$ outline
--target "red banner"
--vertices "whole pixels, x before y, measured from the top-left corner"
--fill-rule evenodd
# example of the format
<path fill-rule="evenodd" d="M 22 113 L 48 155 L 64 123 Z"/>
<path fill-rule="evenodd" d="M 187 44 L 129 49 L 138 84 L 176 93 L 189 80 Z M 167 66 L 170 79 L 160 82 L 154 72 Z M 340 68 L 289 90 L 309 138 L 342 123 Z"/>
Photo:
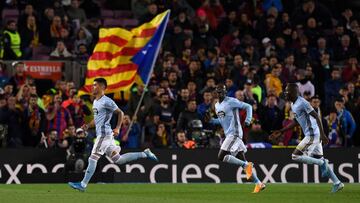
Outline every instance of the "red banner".
<path fill-rule="evenodd" d="M 64 62 L 41 61 L 40 61 L 24 61 L 25 65 L 24 69 L 25 75 L 28 75 L 36 79 L 50 79 L 54 81 L 59 80 L 61 79 L 62 75 L 62 67 L 64 66 Z"/>

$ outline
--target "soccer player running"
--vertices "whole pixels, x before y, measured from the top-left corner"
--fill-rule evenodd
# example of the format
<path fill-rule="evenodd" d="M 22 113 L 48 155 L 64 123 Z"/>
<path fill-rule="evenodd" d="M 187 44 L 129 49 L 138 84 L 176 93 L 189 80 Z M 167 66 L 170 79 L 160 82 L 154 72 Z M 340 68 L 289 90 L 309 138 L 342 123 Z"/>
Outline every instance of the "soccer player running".
<path fill-rule="evenodd" d="M 289 83 L 286 88 L 284 93 L 287 101 L 292 102 L 291 109 L 295 115 L 295 119 L 292 123 L 280 130 L 275 131 L 270 135 L 270 139 L 274 139 L 282 135 L 282 133 L 286 131 L 294 128 L 295 126 L 300 125 L 305 136 L 304 138 L 298 145 L 292 154 L 292 159 L 299 162 L 309 164 L 315 164 L 320 166 L 321 172 L 321 177 L 328 177 L 332 180 L 333 184 L 332 193 L 336 192 L 344 188 L 344 184 L 340 182 L 334 172 L 329 168 L 328 164 L 328 160 L 323 158 L 323 154 L 322 143 L 326 144 L 329 142 L 327 137 L 325 135 L 321 121 L 318 115 L 314 110 L 310 104 L 303 97 L 299 96 L 299 92 L 297 84 L 293 83 Z"/>
<path fill-rule="evenodd" d="M 86 170 L 84 178 L 81 182 L 69 182 L 69 185 L 74 189 L 84 192 L 90 180 L 94 173 L 99 159 L 104 153 L 112 159 L 115 163 L 120 165 L 132 161 L 142 158 L 147 158 L 156 161 L 158 161 L 157 157 L 148 149 L 146 149 L 142 152 L 138 152 L 128 153 L 121 155 L 120 154 L 121 147 L 115 145 L 114 136 L 118 135 L 123 120 L 124 114 L 118 107 L 113 100 L 105 95 L 105 90 L 107 86 L 107 81 L 103 78 L 96 78 L 93 83 L 93 87 L 92 92 L 95 98 L 93 103 L 93 107 L 94 119 L 89 124 L 85 124 L 82 128 L 86 130 L 91 127 L 95 126 L 96 130 L 96 139 L 90 156 L 88 160 L 88 166 Z M 110 121 L 113 113 L 116 113 L 118 117 L 117 122 L 115 129 L 111 129 Z"/>
<path fill-rule="evenodd" d="M 250 125 L 252 117 L 252 106 L 246 103 L 240 101 L 234 98 L 226 96 L 226 88 L 223 84 L 216 86 L 216 92 L 218 95 L 219 101 L 215 104 L 215 108 L 218 119 L 221 125 L 224 130 L 225 135 L 225 139 L 222 144 L 217 158 L 221 161 L 237 165 L 243 167 L 246 173 L 246 177 L 249 181 L 252 177 L 252 179 L 255 184 L 255 188 L 253 193 L 258 193 L 264 189 L 265 189 L 265 185 L 258 179 L 253 168 L 253 163 L 246 161 L 245 152 L 246 154 L 247 149 L 242 139 L 243 133 L 240 121 L 239 109 L 246 109 L 246 116 L 245 125 L 248 126 Z"/>

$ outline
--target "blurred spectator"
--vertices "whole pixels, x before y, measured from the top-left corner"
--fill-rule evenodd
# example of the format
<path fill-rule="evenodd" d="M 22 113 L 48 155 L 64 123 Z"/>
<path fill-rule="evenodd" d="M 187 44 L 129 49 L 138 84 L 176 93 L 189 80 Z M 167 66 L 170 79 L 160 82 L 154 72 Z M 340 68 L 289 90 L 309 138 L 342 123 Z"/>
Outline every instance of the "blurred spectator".
<path fill-rule="evenodd" d="M 181 112 L 178 119 L 177 124 L 176 130 L 179 131 L 184 131 L 188 133 L 191 131 L 191 127 L 190 125 L 192 120 L 201 120 L 201 118 L 199 114 L 198 114 L 196 110 L 197 108 L 197 104 L 196 100 L 188 100 L 186 109 Z M 187 134 L 188 138 L 191 139 L 191 135 Z"/>
<path fill-rule="evenodd" d="M 198 16 L 200 16 L 205 15 L 209 22 L 210 27 L 212 30 L 216 30 L 218 25 L 218 23 L 217 18 L 218 18 L 223 15 L 224 11 L 222 5 L 221 6 L 220 0 L 216 0 L 212 1 L 208 0 L 204 0 L 202 3 L 202 5 L 197 11 Z"/>
<path fill-rule="evenodd" d="M 331 20 L 331 13 L 324 5 L 319 2 L 315 2 L 315 0 L 307 0 L 303 1 L 302 5 L 295 9 L 292 19 L 294 23 L 294 25 L 298 27 L 299 28 L 304 27 L 306 23 L 306 21 L 311 15 L 317 21 L 320 27 L 325 28 L 331 28 L 332 23 Z"/>
<path fill-rule="evenodd" d="M 6 64 L 4 63 L 0 60 L 0 88 L 2 88 L 6 85 L 4 84 L 7 84 L 10 78 L 9 77 L 8 72 L 7 74 Z"/>
<path fill-rule="evenodd" d="M 19 108 L 23 109 L 22 110 L 28 107 L 31 93 L 30 94 L 30 89 L 29 85 L 25 84 L 23 85 L 22 85 L 16 95 L 16 99 L 18 104 L 19 104 Z"/>
<path fill-rule="evenodd" d="M 224 55 L 220 55 L 218 58 L 218 62 L 214 70 L 215 74 L 215 78 L 219 81 L 217 82 L 225 82 L 225 79 L 230 77 L 230 71 L 232 71 L 228 68 L 226 60 L 226 56 Z"/>
<path fill-rule="evenodd" d="M 284 118 L 283 114 L 281 110 L 278 106 L 277 98 L 276 95 L 268 95 L 265 102 L 265 106 L 259 109 L 260 114 L 259 115 L 262 122 L 262 126 L 265 131 L 270 134 L 272 131 L 276 130 L 281 129 L 282 125 L 282 122 Z M 271 118 L 270 120 L 268 119 Z"/>
<path fill-rule="evenodd" d="M 22 55 L 21 47 L 21 37 L 17 30 L 17 25 L 15 21 L 13 20 L 9 20 L 6 25 L 6 28 L 3 33 L 3 40 L 4 52 L 3 59 L 6 60 L 14 60 L 21 59 Z"/>
<path fill-rule="evenodd" d="M 53 45 L 52 44 L 52 37 L 55 36 L 56 30 L 59 29 L 55 27 L 57 26 L 53 26 L 54 20 L 53 20 L 55 16 L 54 9 L 52 8 L 46 8 L 44 11 L 44 15 L 41 19 L 39 33 L 39 41 L 43 44 L 47 46 Z M 56 22 L 58 27 L 60 22 L 61 24 L 61 19 L 57 14 Z"/>
<path fill-rule="evenodd" d="M 32 56 L 32 50 L 33 48 L 38 46 L 39 44 L 39 32 L 36 20 L 34 16 L 28 16 L 26 23 L 20 32 L 21 38 L 21 49 L 23 54 L 23 58 L 26 59 L 30 59 Z"/>
<path fill-rule="evenodd" d="M 336 109 L 330 111 L 329 115 L 325 118 L 327 123 L 328 128 L 328 132 L 329 144 L 326 146 L 331 148 L 336 147 L 341 147 L 343 139 L 342 138 L 340 135 L 340 123 L 337 117 L 337 113 Z"/>
<path fill-rule="evenodd" d="M 60 16 L 62 19 L 65 16 L 66 12 L 61 2 L 61 0 L 55 0 L 53 3 L 53 7 L 55 15 Z"/>
<path fill-rule="evenodd" d="M 230 75 L 236 85 L 240 88 L 242 88 L 246 80 L 246 75 L 249 70 L 249 65 L 247 61 L 243 63 L 243 59 L 241 55 L 239 54 L 235 54 L 233 60 L 233 68 L 232 66 Z"/>
<path fill-rule="evenodd" d="M 35 17 L 33 18 L 35 19 L 33 20 L 38 21 L 38 17 L 36 12 L 31 4 L 27 4 L 24 9 L 22 14 L 19 16 L 18 21 L 18 25 L 20 32 L 21 30 L 21 29 L 26 27 L 28 23 L 28 20 L 29 16 Z M 37 23 L 36 21 L 35 23 Z"/>
<path fill-rule="evenodd" d="M 8 126 L 6 120 L 7 102 L 6 98 L 4 94 L 0 94 L 0 147 L 6 147 L 7 143 L 8 133 Z"/>
<path fill-rule="evenodd" d="M 225 81 L 225 83 L 227 91 L 227 96 L 231 97 L 235 97 L 235 93 L 238 89 L 238 87 L 236 86 L 231 78 L 226 78 Z"/>
<path fill-rule="evenodd" d="M 89 1 L 81 1 L 81 7 L 85 12 L 87 19 L 95 17 L 100 17 L 100 9 L 99 5 L 102 3 L 96 0 L 91 0 Z"/>
<path fill-rule="evenodd" d="M 315 94 L 315 88 L 311 81 L 305 78 L 305 70 L 303 69 L 298 69 L 296 74 L 297 82 L 296 84 L 298 85 L 300 95 L 303 96 L 305 92 L 309 92 L 310 97 L 314 96 Z"/>
<path fill-rule="evenodd" d="M 254 31 L 253 24 L 249 16 L 245 13 L 241 13 L 240 16 L 239 28 L 240 34 L 240 38 L 244 37 L 245 35 L 249 35 L 253 36 L 254 35 Z"/>
<path fill-rule="evenodd" d="M 201 119 L 204 120 L 206 112 L 208 111 L 211 106 L 212 102 L 212 91 L 209 89 L 208 89 L 204 91 L 203 96 L 203 103 L 201 103 L 201 104 L 197 106 L 197 111 Z"/>
<path fill-rule="evenodd" d="M 338 93 L 340 89 L 343 85 L 341 78 L 340 70 L 337 68 L 333 68 L 333 69 L 331 72 L 331 79 L 325 82 L 325 104 L 327 108 L 331 106 L 335 100 L 335 99 L 338 95 Z"/>
<path fill-rule="evenodd" d="M 280 77 L 280 75 L 282 70 L 282 66 L 281 64 L 277 64 L 272 68 L 271 73 L 267 74 L 266 77 L 265 81 L 264 81 L 267 93 L 268 92 L 272 90 L 275 91 L 276 96 L 279 96 L 282 91 L 283 91 L 282 86 L 283 85 L 279 77 Z"/>
<path fill-rule="evenodd" d="M 339 120 L 340 124 L 340 131 L 344 138 L 344 144 L 346 147 L 351 146 L 353 145 L 353 141 L 352 141 L 354 133 L 356 129 L 356 125 L 355 121 L 353 117 L 349 111 L 345 109 L 344 101 L 344 97 L 340 97 L 336 99 L 335 103 L 335 107 L 337 111 L 337 119 Z"/>
<path fill-rule="evenodd" d="M 135 18 L 140 19 L 140 17 L 144 16 L 147 12 L 147 0 L 131 0 L 131 10 L 135 17 Z"/>
<path fill-rule="evenodd" d="M 58 132 L 56 129 L 52 129 L 48 131 L 50 132 L 49 133 L 47 137 L 43 135 L 42 136 L 38 145 L 39 148 L 53 148 L 51 149 L 58 148 L 67 148 L 68 146 L 68 142 L 65 140 L 61 140 L 60 141 Z"/>
<path fill-rule="evenodd" d="M 82 64 L 86 64 L 88 60 L 90 57 L 90 55 L 89 55 L 87 46 L 84 44 L 79 44 L 76 49 L 78 50 L 75 57 L 78 62 Z"/>
<path fill-rule="evenodd" d="M 139 148 L 140 146 L 140 142 L 141 128 L 139 124 L 135 119 L 133 122 L 131 128 L 131 129 L 129 132 L 130 124 L 131 120 L 129 115 L 124 115 L 124 119 L 121 127 L 119 135 L 117 136 L 117 140 L 121 141 L 120 142 L 120 146 L 122 147 L 129 148 Z"/>
<path fill-rule="evenodd" d="M 139 19 L 139 23 L 141 24 L 151 21 L 158 13 L 158 5 L 154 2 L 150 2 L 149 4 L 148 2 L 147 8 L 147 12 L 140 16 Z"/>
<path fill-rule="evenodd" d="M 216 86 L 215 78 L 212 77 L 208 77 L 206 81 L 205 85 L 201 91 L 198 93 L 203 95 L 205 91 L 206 92 L 208 90 L 214 89 Z"/>
<path fill-rule="evenodd" d="M 55 42 L 61 38 L 61 33 L 62 29 L 66 29 L 65 28 L 63 24 L 62 20 L 60 16 L 54 16 L 52 19 L 49 31 L 50 31 L 52 42 L 50 43 L 55 44 L 54 42 Z"/>
<path fill-rule="evenodd" d="M 50 57 L 51 60 L 64 60 L 72 58 L 72 54 L 68 51 L 63 41 L 58 41 L 55 50 L 51 52 Z"/>
<path fill-rule="evenodd" d="M 5 83 L 3 94 L 6 99 L 10 97 L 10 96 L 14 96 L 14 87 L 11 83 L 7 83 L 6 85 Z"/>
<path fill-rule="evenodd" d="M 25 80 L 26 78 L 24 72 L 25 64 L 22 62 L 13 62 L 12 65 L 15 70 L 15 74 L 10 78 L 9 83 L 16 89 L 14 90 L 18 89 L 23 85 L 25 84 Z M 15 92 L 17 91 L 13 91 Z"/>
<path fill-rule="evenodd" d="M 342 72 L 342 78 L 344 82 L 348 82 L 355 81 L 360 73 L 360 66 L 356 57 L 355 56 L 351 56 L 348 58 L 348 62 L 347 64 L 344 68 Z"/>
<path fill-rule="evenodd" d="M 128 103 L 128 107 L 127 109 L 128 113 L 127 113 L 131 118 L 134 116 L 136 116 L 137 120 L 141 123 L 142 123 L 149 112 L 151 107 L 153 103 L 149 93 L 147 89 L 144 89 L 144 85 L 139 85 L 135 87 L 137 88 L 133 88 Z M 145 94 L 141 104 L 140 103 L 140 107 L 136 115 L 134 115 L 138 104 L 142 94 Z"/>
<path fill-rule="evenodd" d="M 70 129 L 68 130 L 74 135 L 70 135 L 68 139 L 69 145 L 67 160 L 66 165 L 65 164 L 67 172 L 68 170 L 78 172 L 83 171 L 85 167 L 86 159 L 88 158 L 88 154 L 86 152 L 86 148 L 87 144 L 86 137 L 87 136 L 83 129 L 81 127 L 75 130 L 75 127 L 74 130 Z"/>
<path fill-rule="evenodd" d="M 7 106 L 3 107 L 1 114 L 2 114 L 2 118 L 0 122 L 1 123 L 7 125 L 8 130 L 7 128 L 8 133 L 7 138 L 7 147 L 14 148 L 15 148 L 23 147 L 23 138 L 24 134 L 22 126 L 22 114 L 20 109 L 16 107 L 16 98 L 13 96 L 11 96 L 7 98 Z"/>
<path fill-rule="evenodd" d="M 98 42 L 99 36 L 99 31 L 101 24 L 99 19 L 94 18 L 89 20 L 88 21 L 88 22 L 86 26 L 86 30 L 87 28 L 88 30 L 91 34 L 93 38 L 92 43 L 90 49 L 91 50 L 96 46 L 94 45 Z"/>
<path fill-rule="evenodd" d="M 167 131 L 164 123 L 160 123 L 157 127 L 157 130 L 155 135 L 153 136 L 152 140 L 154 147 L 159 148 L 169 148 L 167 147 L 171 146 L 171 141 L 170 139 L 171 137 L 168 131 Z"/>
<path fill-rule="evenodd" d="M 261 42 L 262 42 L 262 47 L 260 49 L 260 56 L 263 57 L 270 57 L 273 53 L 275 50 L 275 46 L 273 46 L 270 38 L 266 37 L 264 38 L 263 38 Z"/>
<path fill-rule="evenodd" d="M 255 143 L 264 142 L 268 142 L 268 135 L 262 128 L 261 124 L 259 120 L 254 120 L 251 125 L 251 128 L 249 132 L 248 133 L 247 139 L 247 143 Z"/>
<path fill-rule="evenodd" d="M 91 33 L 84 27 L 81 27 L 76 33 L 76 38 L 74 44 L 74 51 L 75 53 L 79 53 L 81 51 L 77 48 L 81 45 L 85 45 L 87 49 L 88 48 L 89 48 L 92 42 L 92 37 Z"/>
<path fill-rule="evenodd" d="M 180 114 L 187 106 L 187 102 L 189 101 L 190 97 L 190 93 L 188 89 L 184 87 L 180 91 L 179 98 L 178 96 L 176 103 L 175 101 L 174 110 L 174 119 L 177 120 Z"/>
<path fill-rule="evenodd" d="M 195 149 L 196 147 L 196 143 L 194 141 L 190 140 L 188 140 L 186 135 L 184 131 L 178 131 L 176 135 L 176 145 L 175 143 L 174 148 L 185 149 Z"/>
<path fill-rule="evenodd" d="M 323 37 L 319 37 L 317 40 L 317 46 L 312 48 L 311 47 L 310 53 L 312 60 L 316 60 L 320 59 L 321 55 L 326 53 L 330 55 L 331 56 L 333 55 L 332 50 L 332 49 L 328 47 L 327 40 Z"/>
<path fill-rule="evenodd" d="M 72 120 L 73 120 L 73 126 L 74 124 L 75 128 L 78 128 L 84 125 L 85 124 L 85 120 L 84 119 L 86 115 L 90 115 L 91 114 L 91 110 L 86 106 L 82 100 L 78 95 L 74 95 L 72 98 L 72 101 L 69 106 L 66 107 L 69 112 L 70 112 Z"/>
<path fill-rule="evenodd" d="M 189 91 L 189 98 L 192 99 L 196 99 L 194 100 L 199 101 L 202 99 L 199 99 L 197 92 L 197 85 L 195 81 L 192 80 L 187 83 L 187 88 Z"/>
<path fill-rule="evenodd" d="M 202 73 L 200 68 L 198 64 L 198 60 L 191 59 L 188 68 L 184 73 L 182 77 L 182 79 L 184 82 L 184 84 L 186 84 L 190 81 L 194 81 L 195 82 L 197 86 L 201 87 L 203 83 L 203 78 L 202 80 L 203 73 Z"/>
<path fill-rule="evenodd" d="M 87 18 L 85 12 L 82 8 L 79 8 L 80 4 L 79 0 L 71 0 L 71 4 L 70 8 L 67 9 L 67 14 L 72 22 L 76 21 L 77 19 L 79 22 L 79 24 L 81 24 L 85 22 Z"/>
<path fill-rule="evenodd" d="M 228 34 L 224 36 L 221 40 L 220 45 L 220 49 L 223 54 L 228 55 L 234 51 L 236 47 L 240 44 L 239 35 L 239 29 L 236 27 L 232 27 L 231 29 L 230 27 Z"/>
<path fill-rule="evenodd" d="M 173 117 L 173 106 L 171 103 L 170 98 L 168 93 L 162 93 L 160 96 L 160 104 L 154 106 L 154 115 L 159 117 L 161 123 L 165 124 L 168 129 L 170 128 L 170 130 L 175 121 Z"/>
<path fill-rule="evenodd" d="M 342 61 L 348 58 L 349 55 L 354 55 L 356 54 L 356 50 L 352 47 L 351 42 L 351 40 L 350 36 L 345 34 L 341 38 L 341 42 L 340 46 L 336 47 L 334 51 L 334 59 L 337 61 Z"/>
<path fill-rule="evenodd" d="M 58 133 L 59 137 L 59 140 L 61 140 L 63 135 L 63 131 L 66 129 L 68 124 L 73 124 L 73 123 L 70 112 L 68 110 L 61 106 L 62 100 L 61 96 L 58 94 L 56 94 L 53 99 L 52 103 L 49 106 L 46 111 L 46 117 L 48 121 L 48 125 L 47 129 L 55 129 Z"/>
<path fill-rule="evenodd" d="M 30 97 L 29 104 L 23 111 L 23 116 L 24 120 L 23 124 L 24 128 L 24 146 L 30 146 L 35 147 L 39 142 L 41 137 L 41 133 L 45 133 L 46 127 L 46 123 L 45 112 L 37 105 L 37 101 L 38 97 L 36 94 L 31 94 Z"/>

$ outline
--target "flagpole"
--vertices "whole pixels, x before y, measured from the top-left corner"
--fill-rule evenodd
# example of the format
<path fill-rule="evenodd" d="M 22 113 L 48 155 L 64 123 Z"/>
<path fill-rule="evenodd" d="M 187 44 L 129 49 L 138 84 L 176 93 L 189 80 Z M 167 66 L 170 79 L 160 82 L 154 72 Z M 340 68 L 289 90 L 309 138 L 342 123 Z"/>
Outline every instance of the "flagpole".
<path fill-rule="evenodd" d="M 139 101 L 136 108 L 128 128 L 126 132 L 125 137 L 127 137 L 128 136 L 135 121 L 135 116 L 137 119 L 137 116 L 136 116 L 141 106 L 141 104 L 144 98 L 152 73 L 157 59 L 154 59 L 152 62 L 150 71 L 145 84 L 144 89 L 142 93 Z M 170 14 L 170 9 L 168 14 L 164 17 L 166 18 L 165 21 L 166 26 L 165 26 L 163 31 L 161 33 L 160 43 L 156 50 L 155 56 L 158 57 L 158 54 L 161 47 L 164 35 L 166 29 Z"/>

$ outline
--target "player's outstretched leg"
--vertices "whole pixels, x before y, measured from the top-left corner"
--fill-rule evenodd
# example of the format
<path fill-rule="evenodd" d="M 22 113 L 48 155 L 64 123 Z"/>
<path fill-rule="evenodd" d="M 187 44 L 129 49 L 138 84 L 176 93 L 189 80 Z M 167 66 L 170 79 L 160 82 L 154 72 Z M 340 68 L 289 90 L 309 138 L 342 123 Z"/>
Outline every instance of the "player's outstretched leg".
<path fill-rule="evenodd" d="M 327 177 L 329 174 L 329 172 L 326 160 L 324 159 L 319 158 L 315 158 L 305 155 L 300 151 L 296 149 L 295 150 L 292 155 L 292 159 L 295 161 L 308 164 L 315 164 L 320 166 L 321 174 L 322 177 Z"/>
<path fill-rule="evenodd" d="M 259 180 L 257 176 L 255 171 L 252 171 L 252 179 L 255 185 L 255 187 L 253 191 L 253 193 L 258 193 L 265 189 L 266 187 L 266 185 Z M 252 163 L 252 167 L 254 167 L 253 165 Z"/>
<path fill-rule="evenodd" d="M 333 184 L 333 186 L 331 192 L 334 193 L 335 193 L 343 189 L 344 188 L 344 184 L 340 181 L 334 172 L 328 165 L 328 161 L 326 158 L 325 160 L 328 170 L 328 175 L 331 180 L 332 180 Z"/>
<path fill-rule="evenodd" d="M 258 178 L 255 171 L 253 170 L 254 166 L 255 165 L 251 162 L 247 162 L 247 166 L 244 169 L 247 174 L 248 175 L 252 174 L 251 175 L 248 179 L 252 178 L 254 185 L 255 183 L 255 189 L 254 187 L 253 193 L 258 193 L 265 189 L 266 187 L 266 185 L 261 182 Z M 236 158 L 238 158 L 240 160 L 246 160 L 245 153 L 241 152 L 237 154 Z"/>
<path fill-rule="evenodd" d="M 147 158 L 155 161 L 159 161 L 158 160 L 155 154 L 152 153 L 150 149 L 146 149 L 142 152 L 136 152 L 126 153 L 122 155 L 121 155 L 118 153 L 110 158 L 115 162 L 115 163 L 120 165 L 136 160 L 143 158 Z"/>
<path fill-rule="evenodd" d="M 68 183 L 71 188 L 78 190 L 82 192 L 84 192 L 88 184 L 96 169 L 97 164 L 97 160 L 101 157 L 95 154 L 93 154 L 89 157 L 88 162 L 88 166 L 85 173 L 83 180 L 80 182 L 70 182 Z"/>

